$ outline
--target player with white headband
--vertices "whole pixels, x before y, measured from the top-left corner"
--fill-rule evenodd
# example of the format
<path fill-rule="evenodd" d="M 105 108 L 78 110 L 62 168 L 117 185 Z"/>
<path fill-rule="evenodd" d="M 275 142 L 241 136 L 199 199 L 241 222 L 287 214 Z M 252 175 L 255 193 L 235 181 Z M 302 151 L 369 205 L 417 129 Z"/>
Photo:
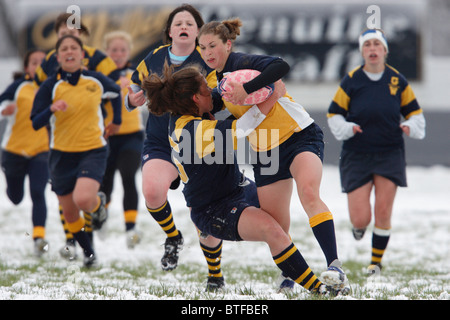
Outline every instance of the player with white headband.
<path fill-rule="evenodd" d="M 370 200 L 372 189 L 375 189 L 374 224 L 372 240 L 372 254 L 368 274 L 373 274 L 381 271 L 381 260 L 387 247 L 391 232 L 391 218 L 397 186 L 407 187 L 406 173 L 405 150 L 403 134 L 416 139 L 423 139 L 425 135 L 425 119 L 411 87 L 401 73 L 386 63 L 388 44 L 384 33 L 379 29 L 368 29 L 359 35 L 359 46 L 364 63 L 348 73 L 343 79 L 328 109 L 328 124 L 334 136 L 343 142 L 339 165 L 342 191 L 347 193 L 349 213 L 355 239 L 360 241 L 371 221 L 372 213 Z M 407 120 L 402 122 L 402 117 Z"/>

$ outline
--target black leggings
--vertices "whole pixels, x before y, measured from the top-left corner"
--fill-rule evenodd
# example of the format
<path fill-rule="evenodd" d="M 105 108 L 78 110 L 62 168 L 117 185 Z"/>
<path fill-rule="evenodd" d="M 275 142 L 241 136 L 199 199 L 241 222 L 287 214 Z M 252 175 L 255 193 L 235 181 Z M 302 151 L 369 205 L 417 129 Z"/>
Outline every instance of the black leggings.
<path fill-rule="evenodd" d="M 108 204 L 111 200 L 111 195 L 113 190 L 115 173 L 117 169 L 121 175 L 124 194 L 123 201 L 123 207 L 124 211 L 131 210 L 137 210 L 138 206 L 138 195 L 135 178 L 137 171 L 140 167 L 141 161 L 141 154 L 143 138 L 142 132 L 132 134 L 113 136 L 109 138 L 109 146 L 110 148 L 107 165 L 101 189 L 106 195 Z"/>
<path fill-rule="evenodd" d="M 29 178 L 30 195 L 32 202 L 32 218 L 33 226 L 45 226 L 47 215 L 47 209 L 45 195 L 45 189 L 49 178 L 48 163 L 48 152 L 41 153 L 33 157 L 28 158 L 8 152 L 3 149 L 2 156 L 2 168 L 5 174 L 7 184 L 7 188 L 6 192 L 10 200 L 16 205 L 22 201 L 24 196 L 24 185 L 26 174 Z"/>

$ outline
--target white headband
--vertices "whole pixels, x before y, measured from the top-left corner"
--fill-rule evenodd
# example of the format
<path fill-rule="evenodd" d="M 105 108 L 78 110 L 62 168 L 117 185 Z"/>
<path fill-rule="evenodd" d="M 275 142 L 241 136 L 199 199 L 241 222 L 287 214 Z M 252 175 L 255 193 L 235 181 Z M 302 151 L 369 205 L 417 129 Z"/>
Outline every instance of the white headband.
<path fill-rule="evenodd" d="M 369 29 L 360 35 L 359 40 L 359 48 L 361 52 L 362 50 L 363 44 L 368 40 L 373 39 L 377 39 L 383 44 L 386 49 L 387 52 L 389 52 L 388 45 L 386 39 L 384 35 L 380 30 L 374 29 Z"/>

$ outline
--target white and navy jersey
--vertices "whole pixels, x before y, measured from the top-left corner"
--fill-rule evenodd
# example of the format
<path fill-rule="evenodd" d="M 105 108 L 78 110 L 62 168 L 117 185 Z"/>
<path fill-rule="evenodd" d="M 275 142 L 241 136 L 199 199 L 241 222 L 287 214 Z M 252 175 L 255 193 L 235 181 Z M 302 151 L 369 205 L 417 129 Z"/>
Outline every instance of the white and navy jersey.
<path fill-rule="evenodd" d="M 403 75 L 387 64 L 380 79 L 376 81 L 371 80 L 363 70 L 363 66 L 359 66 L 344 77 L 328 109 L 328 118 L 338 115 L 343 116 L 347 122 L 354 123 L 360 126 L 363 132 L 359 133 L 344 141 L 342 148 L 359 152 L 381 152 L 400 148 L 404 148 L 403 132 L 400 127 L 401 117 L 408 119 L 413 116 L 422 114 L 422 110 L 419 105 L 412 89 Z"/>
<path fill-rule="evenodd" d="M 2 141 L 2 149 L 12 153 L 26 157 L 32 157 L 38 154 L 49 150 L 49 144 L 48 131 L 44 128 L 34 131 L 30 117 L 34 98 L 38 88 L 37 86 L 28 75 L 25 75 L 8 86 L 8 87 L 0 96 L 0 105 L 5 106 L 11 103 L 15 103 L 17 107 L 16 111 L 11 115 L 6 117 L 7 122 Z"/>
<path fill-rule="evenodd" d="M 112 120 L 113 124 L 121 124 L 121 112 L 122 104 L 120 87 L 112 80 L 101 73 L 81 69 L 73 73 L 68 73 L 61 70 L 43 82 L 36 95 L 33 106 L 31 117 L 34 129 L 38 129 L 50 123 L 51 133 L 50 148 L 65 152 L 82 152 L 106 146 L 106 141 L 103 136 L 104 132 L 104 121 L 102 109 L 102 99 L 111 99 L 114 114 Z M 64 100 L 68 105 L 68 110 L 52 112 L 49 107 L 57 100 Z"/>

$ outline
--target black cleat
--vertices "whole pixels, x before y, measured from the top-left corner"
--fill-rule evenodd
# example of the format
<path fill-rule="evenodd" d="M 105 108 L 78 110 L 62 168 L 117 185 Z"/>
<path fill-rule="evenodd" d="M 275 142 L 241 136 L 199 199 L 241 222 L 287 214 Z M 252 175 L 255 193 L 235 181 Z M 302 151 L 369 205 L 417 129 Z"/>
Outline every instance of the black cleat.
<path fill-rule="evenodd" d="M 206 291 L 207 292 L 215 292 L 221 289 L 225 286 L 225 282 L 223 277 L 217 277 L 209 276 L 207 280 Z"/>
<path fill-rule="evenodd" d="M 164 245 L 165 249 L 164 255 L 161 260 L 162 269 L 165 271 L 169 271 L 173 270 L 177 267 L 178 263 L 179 253 L 183 248 L 184 240 L 180 231 L 179 233 L 179 237 L 173 238 L 167 238 Z"/>

